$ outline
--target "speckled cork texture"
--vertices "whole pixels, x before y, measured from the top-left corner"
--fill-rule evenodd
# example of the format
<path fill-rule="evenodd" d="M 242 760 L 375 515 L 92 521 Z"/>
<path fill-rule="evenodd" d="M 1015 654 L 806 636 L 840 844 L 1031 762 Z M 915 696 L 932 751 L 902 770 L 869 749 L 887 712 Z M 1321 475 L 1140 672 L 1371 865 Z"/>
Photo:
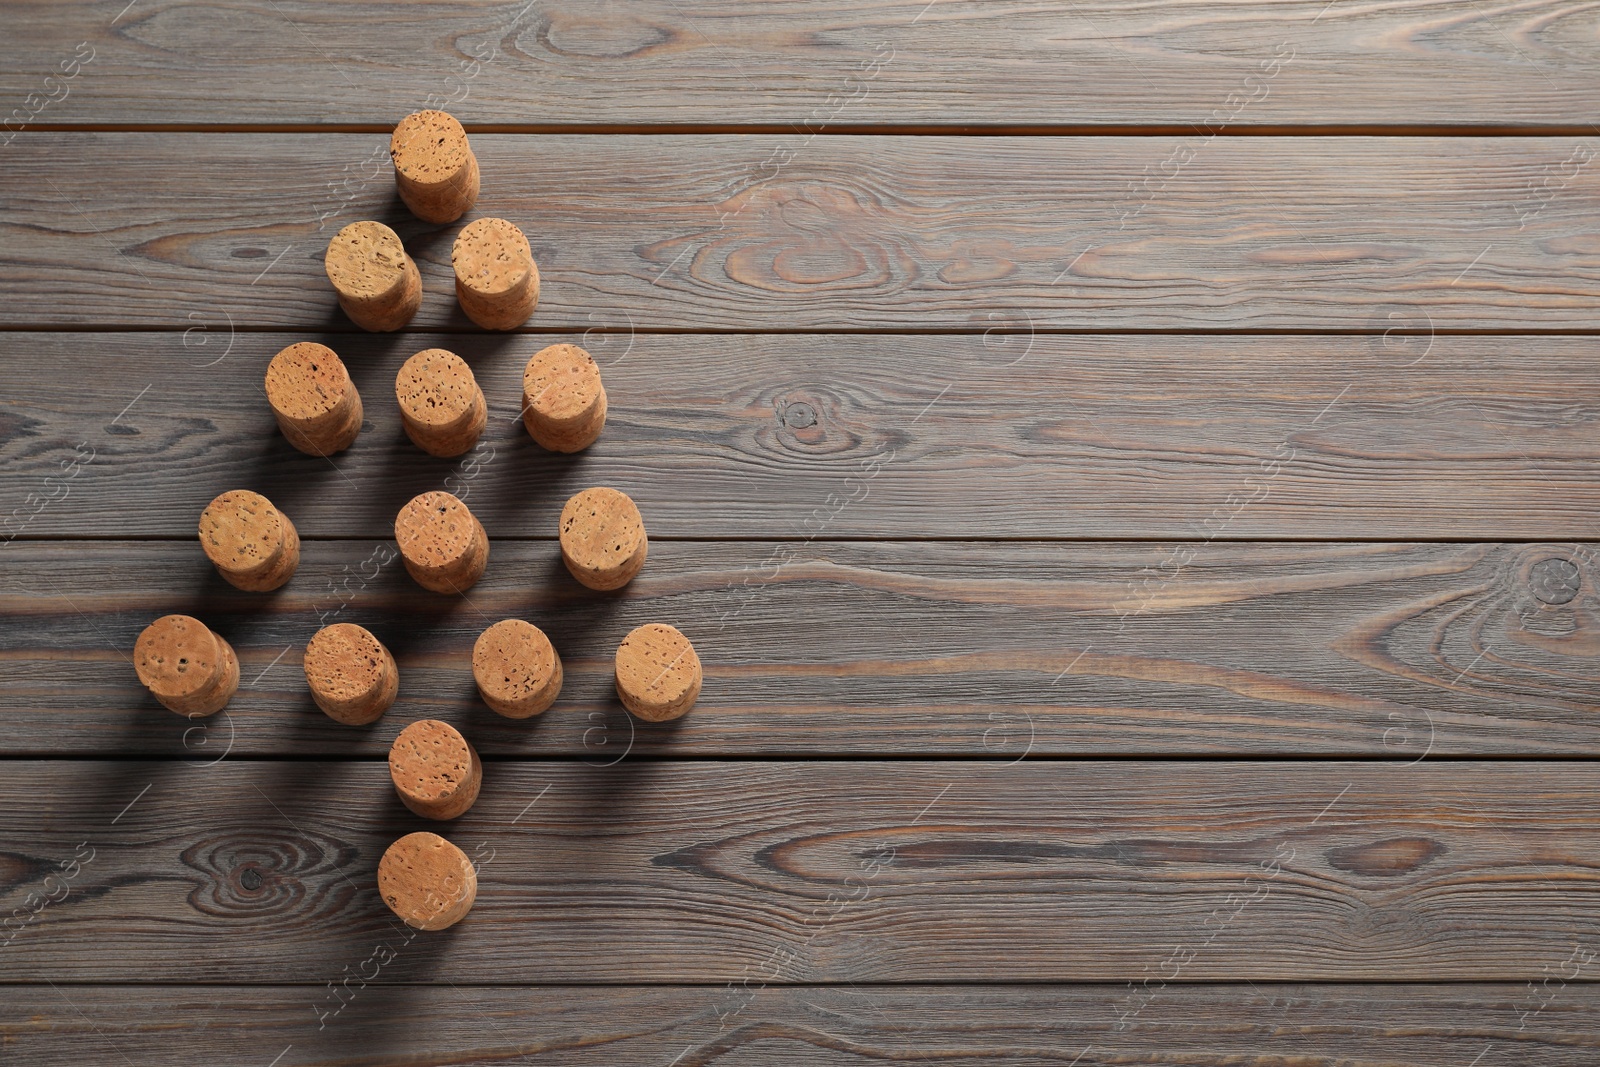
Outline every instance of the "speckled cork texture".
<path fill-rule="evenodd" d="M 174 712 L 191 718 L 211 715 L 225 707 L 239 686 L 239 665 L 232 647 L 198 620 L 185 615 L 166 615 L 149 624 L 137 639 L 134 654 L 135 668 L 140 681 L 162 705 Z"/>
<path fill-rule="evenodd" d="M 270 591 L 284 585 L 296 571 L 300 556 L 300 542 L 293 524 L 264 497 L 249 490 L 233 490 L 217 496 L 203 511 L 198 524 L 199 539 L 204 552 L 222 577 L 237 588 L 254 592 Z"/>
<path fill-rule="evenodd" d="M 397 190 L 402 200 L 417 217 L 432 223 L 452 223 L 473 206 L 480 192 L 479 167 L 462 126 L 453 116 L 438 110 L 424 110 L 409 115 L 397 125 L 391 137 L 390 154 L 394 168 Z"/>
<path fill-rule="evenodd" d="M 540 350 L 528 361 L 523 378 L 523 421 L 531 437 L 544 448 L 563 453 L 574 453 L 588 447 L 601 435 L 607 412 L 607 398 L 598 366 L 586 350 L 573 344 L 555 344 Z"/>
<path fill-rule="evenodd" d="M 461 593 L 474 585 L 484 573 L 489 553 L 489 542 L 484 529 L 462 501 L 447 492 L 435 491 L 416 496 L 401 509 L 395 521 L 395 536 L 405 567 L 418 584 L 431 591 L 443 593 Z"/>
<path fill-rule="evenodd" d="M 405 431 L 414 444 L 436 457 L 453 457 L 465 453 L 474 446 L 487 424 L 487 404 L 470 367 L 458 356 L 444 349 L 434 348 L 421 351 L 409 358 L 396 375 L 396 392 Z"/>
<path fill-rule="evenodd" d="M 361 428 L 364 414 L 360 396 L 343 363 L 332 349 L 314 342 L 299 342 L 283 349 L 270 361 L 265 377 L 265 390 L 281 432 L 296 449 L 312 455 L 327 456 L 343 451 L 353 444 Z"/>
<path fill-rule="evenodd" d="M 465 917 L 475 901 L 477 886 L 476 872 L 465 853 L 438 835 L 424 831 L 406 835 L 389 846 L 379 863 L 377 879 L 380 895 L 391 910 L 408 926 L 429 931 L 445 929 Z"/>
<path fill-rule="evenodd" d="M 392 655 L 373 634 L 356 624 L 338 623 L 319 630 L 308 643 L 304 656 L 304 670 L 314 701 L 330 718 L 347 725 L 363 725 L 375 721 L 392 705 L 398 693 L 398 670 Z"/>
<path fill-rule="evenodd" d="M 643 566 L 647 555 L 647 539 L 641 515 L 634 503 L 626 494 L 608 487 L 597 487 L 578 492 L 565 504 L 560 519 L 559 536 L 563 560 L 572 576 L 588 588 L 604 591 L 620 588 L 633 578 Z"/>
<path fill-rule="evenodd" d="M 548 709 L 558 697 L 564 677 L 561 661 L 547 636 L 537 627 L 521 619 L 505 619 L 486 629 L 475 642 L 473 653 L 473 673 L 480 694 L 487 705 L 501 716 L 518 719 L 537 715 Z"/>
<path fill-rule="evenodd" d="M 456 238 L 452 252 L 458 300 L 463 311 L 474 323 L 486 329 L 509 330 L 522 325 L 534 311 L 539 295 L 539 274 L 527 239 L 516 226 L 504 219 L 486 217 L 477 219 L 467 225 Z"/>
<path fill-rule="evenodd" d="M 454 819 L 468 810 L 476 800 L 481 785 L 482 765 L 477 753 L 458 730 L 443 721 L 428 719 L 409 724 L 392 744 L 388 759 L 391 776 L 398 796 L 408 809 L 422 817 L 438 820 Z"/>
<path fill-rule="evenodd" d="M 390 332 L 404 327 L 419 309 L 422 295 L 420 274 L 394 231 L 379 222 L 363 221 L 347 225 L 331 240 L 325 256 L 325 270 L 336 291 L 340 305 L 352 321 L 363 329 L 376 332 Z"/>
<path fill-rule="evenodd" d="M 682 716 L 693 706 L 701 691 L 702 671 L 700 661 L 689 640 L 678 630 L 670 625 L 656 623 L 641 626 L 629 633 L 618 648 L 615 661 L 616 690 L 624 706 L 639 718 L 653 722 L 672 720 Z"/>

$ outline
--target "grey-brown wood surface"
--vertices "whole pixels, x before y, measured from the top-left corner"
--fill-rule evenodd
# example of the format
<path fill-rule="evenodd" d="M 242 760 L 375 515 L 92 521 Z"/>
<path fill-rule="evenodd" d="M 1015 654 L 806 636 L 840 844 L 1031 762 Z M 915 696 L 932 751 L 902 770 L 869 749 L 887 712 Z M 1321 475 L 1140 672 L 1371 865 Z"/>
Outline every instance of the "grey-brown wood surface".
<path fill-rule="evenodd" d="M 0 1064 L 905 1064 L 1586 1067 L 1597 1058 L 1600 480 L 1600 184 L 1598 8 L 1573 0 L 1214 0 L 445 2 L 79 0 L 6 4 L 0 40 Z M 476 331 L 451 299 L 450 227 L 419 224 L 396 200 L 384 149 L 393 122 L 426 105 L 458 114 L 483 165 L 478 215 L 503 215 L 527 230 L 543 276 L 540 307 L 523 331 Z M 342 353 L 367 402 L 362 439 L 331 462 L 294 453 L 275 430 L 260 385 L 274 351 L 313 338 Z M 239 649 L 243 686 L 224 714 L 189 722 L 138 687 L 128 657 L 140 627 L 165 611 L 200 615 Z M 320 259 L 337 228 L 370 217 L 395 225 L 423 272 L 424 308 L 407 332 L 363 335 L 336 308 Z M 470 360 L 495 415 L 480 447 L 457 461 L 425 458 L 400 434 L 391 382 L 406 355 L 441 344 Z M 225 586 L 193 543 L 200 507 L 233 487 L 266 492 L 305 535 L 300 573 L 274 595 Z M 431 936 L 402 928 L 376 895 L 376 859 L 399 834 L 426 827 L 455 840 L 481 868 L 478 904 L 459 926 Z M 534 446 L 515 418 L 527 356 L 560 340 L 594 352 L 611 396 L 606 434 L 584 455 L 558 458 Z M 410 495 L 442 486 L 466 498 L 491 534 L 489 572 L 465 598 L 422 593 L 393 560 L 392 516 Z M 311 633 L 333 620 L 369 625 L 397 654 L 401 699 L 371 728 L 339 727 L 310 704 L 298 660 Z M 554 516 L 570 492 L 602 483 L 635 495 L 654 542 L 643 574 L 619 594 L 586 592 L 559 565 Z M 424 823 L 396 801 L 382 757 L 399 729 L 425 715 L 456 723 L 485 755 L 483 797 L 457 823 Z M 535 721 L 502 720 L 475 697 L 468 661 L 476 633 L 509 615 L 546 627 L 567 666 L 561 700 Z M 706 666 L 701 702 L 676 724 L 634 723 L 615 700 L 609 665 L 620 635 L 646 620 L 681 625 Z"/>
<path fill-rule="evenodd" d="M 90 1054 L 103 1062 L 207 1067 L 238 1062 L 264 1065 L 277 1054 L 280 1066 L 332 1061 L 348 1067 L 464 1067 L 547 1062 L 589 1067 L 643 1067 L 774 1064 L 783 1067 L 873 1067 L 886 1063 L 995 1067 L 1137 1063 L 1162 1067 L 1223 1063 L 1236 1067 L 1352 1067 L 1461 1067 L 1479 1057 L 1480 1067 L 1536 1062 L 1557 1067 L 1588 1067 L 1600 1051 L 1591 1020 L 1600 1002 L 1593 985 L 1565 982 L 1554 967 L 1547 986 L 1500 984 L 1433 985 L 1169 984 L 1145 1011 L 1127 1017 L 1127 985 L 897 986 L 794 987 L 752 983 L 731 996 L 725 987 L 646 987 L 366 986 L 354 980 L 335 997 L 325 985 L 270 987 L 150 986 L 141 1004 L 123 986 L 8 987 L 16 1019 L 0 1017 L 0 1039 L 61 1063 Z"/>
<path fill-rule="evenodd" d="M 374 888 L 377 857 L 402 833 L 440 827 L 400 806 L 383 761 L 166 762 L 11 761 L 0 787 L 17 874 L 56 873 L 54 882 L 25 888 L 61 898 L 32 910 L 21 885 L 0 902 L 24 910 L 3 953 L 11 982 L 338 982 L 346 964 L 373 983 L 744 983 L 1222 980 L 1537 981 L 1600 936 L 1594 851 L 1599 845 L 1600 769 L 1592 762 L 1377 762 L 725 762 L 629 760 L 611 767 L 530 760 L 486 764 L 478 804 L 444 830 L 480 867 L 471 916 L 436 938 L 399 925 Z M 1161 992 L 1150 986 L 1134 1000 L 1139 1012 L 1157 1010 Z M 378 972 L 359 965 L 386 944 Z"/>
<path fill-rule="evenodd" d="M 933 754 L 1007 760 L 1050 754 L 1358 754 L 1408 760 L 1432 755 L 1600 754 L 1593 544 L 862 543 L 670 542 L 652 545 L 647 569 L 620 595 L 595 596 L 569 578 L 553 541 L 495 543 L 485 579 L 463 598 L 426 593 L 404 573 L 390 541 L 306 542 L 296 578 L 277 594 L 242 593 L 223 583 L 192 542 L 20 541 L 0 550 L 8 580 L 0 585 L 4 749 L 30 755 L 150 754 L 198 761 L 266 755 L 382 757 L 405 724 L 422 717 L 453 721 L 489 756 L 569 755 L 598 764 L 633 756 Z M 222 715 L 192 721 L 164 710 L 138 685 L 128 656 L 138 633 L 151 619 L 173 611 L 203 618 L 238 650 L 244 688 Z M 401 671 L 400 703 L 366 729 L 335 724 L 312 704 L 300 663 L 306 643 L 322 624 L 364 624 L 394 651 Z M 706 672 L 706 697 L 690 716 L 666 726 L 631 721 L 615 697 L 611 664 L 617 644 L 636 625 L 669 618 L 693 640 Z M 546 629 L 564 661 L 565 680 L 558 704 L 535 720 L 505 720 L 482 705 L 470 676 L 473 640 L 494 621 L 515 615 Z"/>
<path fill-rule="evenodd" d="M 1593 43 L 1600 21 L 1592 6 L 1570 0 L 1395 0 L 1379 5 L 1323 0 L 1133 4 L 1105 0 L 992 4 L 983 0 L 715 0 L 690 4 L 669 0 L 514 0 L 404 4 L 317 0 L 214 0 L 204 6 L 165 0 L 37 1 L 9 4 L 0 50 L 0 93 L 20 99 L 84 43 L 83 75 L 38 120 L 58 124 L 393 125 L 396 112 L 446 105 L 469 122 L 505 126 L 764 124 L 818 129 L 867 126 L 1086 126 L 1214 123 L 1242 127 L 1430 124 L 1587 128 L 1600 75 Z"/>
<path fill-rule="evenodd" d="M 186 332 L 0 334 L 26 372 L 8 383 L 0 431 L 0 531 L 21 536 L 193 536 L 199 511 L 219 492 L 248 487 L 270 496 L 308 537 L 391 538 L 395 513 L 416 493 L 445 487 L 466 498 L 492 537 L 554 537 L 561 502 L 586 485 L 611 484 L 636 497 L 652 537 L 825 539 L 854 538 L 1479 539 L 1600 540 L 1600 351 L 1587 337 L 1335 336 L 735 336 L 577 333 L 520 337 L 246 333 L 214 321 Z M 330 461 L 296 452 L 278 433 L 261 385 L 266 362 L 285 344 L 320 337 L 342 354 L 363 394 L 368 425 L 354 447 Z M 395 371 L 415 351 L 441 344 L 469 360 L 495 414 L 477 450 L 457 460 L 431 459 L 404 438 L 394 397 Z M 536 447 L 518 420 L 523 364 L 543 344 L 579 341 L 597 356 L 612 404 L 603 436 L 589 451 L 566 457 Z"/>
<path fill-rule="evenodd" d="M 1209 330 L 1592 329 L 1600 305 L 1600 245 L 1589 230 L 1600 196 L 1585 167 L 1600 148 L 1595 137 L 1490 138 L 1250 137 L 822 137 L 771 135 L 473 137 L 484 186 L 476 213 L 508 217 L 526 230 L 544 282 L 531 328 L 730 330 L 952 329 Z M 345 324 L 321 265 L 328 241 L 344 223 L 370 217 L 394 223 L 421 270 L 426 294 L 413 326 L 455 329 L 469 324 L 452 297 L 449 251 L 458 226 L 430 227 L 409 217 L 392 188 L 385 134 L 35 133 L 6 145 L 7 209 L 0 227 L 0 325 L 268 326 L 306 330 Z"/>

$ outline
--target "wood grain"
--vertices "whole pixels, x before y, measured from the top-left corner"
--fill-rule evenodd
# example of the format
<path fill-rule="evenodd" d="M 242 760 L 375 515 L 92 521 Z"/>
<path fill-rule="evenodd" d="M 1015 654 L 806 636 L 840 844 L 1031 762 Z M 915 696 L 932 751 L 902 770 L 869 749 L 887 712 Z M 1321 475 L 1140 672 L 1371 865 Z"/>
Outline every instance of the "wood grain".
<path fill-rule="evenodd" d="M 1133 6 L 1108 0 L 996 4 L 965 0 L 865 0 L 854 2 L 719 0 L 687 6 L 668 0 L 598 4 L 567 0 L 405 4 L 268 0 L 216 0 L 203 6 L 147 0 L 128 12 L 115 0 L 90 3 L 38 2 L 12 5 L 0 54 L 4 99 L 22 101 L 82 41 L 95 48 L 94 60 L 38 118 L 53 123 L 392 124 L 407 110 L 445 104 L 471 124 L 555 125 L 658 124 L 966 125 L 1273 124 L 1581 125 L 1600 82 L 1592 41 L 1600 28 L 1592 8 L 1565 1 L 1408 0 L 1365 6 L 1310 0 L 1243 5 L 1211 1 Z M 1276 55 L 1289 61 L 1265 78 L 1262 64 Z"/>
<path fill-rule="evenodd" d="M 9 982 L 326 982 L 354 972 L 385 942 L 393 953 L 372 983 L 589 983 L 1141 981 L 1124 1009 L 1135 1018 L 1160 1013 L 1160 980 L 1538 980 L 1600 935 L 1600 879 L 1591 860 L 1600 840 L 1591 812 L 1600 801 L 1600 768 L 1592 763 L 1017 763 L 623 763 L 611 768 L 527 761 L 486 766 L 481 800 L 450 828 L 450 838 L 481 866 L 472 916 L 439 938 L 406 937 L 375 892 L 374 865 L 388 843 L 424 822 L 399 805 L 383 763 L 98 763 L 10 762 L 0 788 L 6 912 L 37 891 L 63 896 L 24 924 L 4 950 Z M 79 872 L 64 887 L 43 877 L 79 855 Z"/>
<path fill-rule="evenodd" d="M 587 485 L 613 485 L 637 500 L 652 538 L 847 538 L 1477 539 L 1600 540 L 1600 353 L 1588 339 L 1537 337 L 1383 337 L 765 336 L 557 335 L 587 345 L 601 363 L 611 408 L 603 437 L 580 456 L 555 455 L 535 446 L 517 419 L 525 360 L 550 338 L 455 335 L 403 338 L 319 334 L 346 360 L 363 395 L 368 426 L 353 448 L 330 461 L 296 452 L 277 431 L 261 382 L 272 353 L 309 335 L 232 332 L 218 322 L 189 333 L 13 334 L 5 342 L 34 368 L 7 381 L 0 417 L 0 531 L 28 536 L 193 536 L 198 514 L 216 493 L 250 487 L 285 509 L 305 537 L 391 538 L 394 515 L 413 495 L 443 487 L 465 497 L 492 537 L 554 537 L 561 502 Z M 394 373 L 413 351 L 436 344 L 462 354 L 473 367 L 493 413 L 479 449 L 456 461 L 426 457 L 405 438 L 393 396 Z"/>
<path fill-rule="evenodd" d="M 1168 1067 L 1220 1062 L 1241 1067 L 1337 1067 L 1380 1063 L 1388 1067 L 1462 1067 L 1484 1053 L 1480 1066 L 1585 1067 L 1598 1053 L 1600 1034 L 1593 1021 L 1600 997 L 1592 984 L 1563 982 L 1554 967 L 1548 989 L 1506 984 L 1365 986 L 1285 984 L 1169 986 L 1158 1002 L 1117 1030 L 1127 986 L 768 986 L 740 999 L 741 1010 L 716 1012 L 723 988 L 601 987 L 362 987 L 353 980 L 335 1016 L 327 986 L 236 987 L 9 986 L 0 1029 L 11 1067 L 75 1062 L 90 1054 L 108 1061 L 176 1067 L 236 1062 L 247 1047 L 261 1065 L 282 1052 L 278 1067 L 386 1067 L 400 1060 L 416 1067 L 475 1067 L 506 1062 L 611 1067 L 760 1063 L 777 1067 L 935 1063 L 957 1067 L 1040 1067 L 1078 1062 L 1079 1067 L 1132 1063 Z"/>
<path fill-rule="evenodd" d="M 844 329 L 1036 330 L 1447 329 L 1592 329 L 1600 306 L 1600 241 L 1594 233 L 1600 190 L 1573 155 L 1600 151 L 1596 141 L 1565 138 L 856 137 L 477 135 L 483 190 L 476 212 L 508 217 L 528 233 L 542 276 L 541 303 L 529 325 L 541 329 L 827 330 Z M 453 297 L 449 251 L 454 228 L 422 225 L 398 203 L 386 157 L 387 135 L 23 133 L 5 150 L 11 189 L 0 225 L 0 325 L 347 327 L 321 266 L 327 242 L 343 223 L 370 217 L 395 225 L 422 271 L 426 296 L 413 328 L 469 328 Z"/>
<path fill-rule="evenodd" d="M 813 544 L 657 542 L 642 575 L 618 595 L 586 592 L 564 572 L 555 543 L 496 542 L 486 578 L 463 600 L 424 593 L 403 572 L 385 542 L 306 542 L 296 579 L 272 597 L 237 592 L 217 578 L 193 543 L 17 542 L 4 549 L 0 604 L 0 703 L 6 707 L 5 751 L 12 755 L 159 755 L 203 764 L 228 755 L 383 756 L 400 728 L 418 717 L 451 721 L 487 756 L 565 755 L 600 764 L 633 755 L 932 754 L 1004 760 L 1071 754 L 1369 754 L 1404 760 L 1448 754 L 1600 754 L 1599 563 L 1591 545 L 1149 544 Z M 182 612 L 204 619 L 238 649 L 243 687 L 225 713 L 199 724 L 166 713 L 139 686 L 127 659 L 139 630 L 154 616 Z M 401 672 L 400 701 L 371 728 L 339 726 L 312 705 L 301 667 L 304 645 L 323 623 L 364 624 L 395 652 Z M 690 715 L 670 725 L 632 722 L 618 704 L 611 675 L 616 644 L 637 624 L 666 620 L 690 635 L 705 668 L 705 692 Z M 538 720 L 506 721 L 479 702 L 471 675 L 472 642 L 491 623 L 515 615 L 546 629 L 566 666 L 560 700 Z"/>

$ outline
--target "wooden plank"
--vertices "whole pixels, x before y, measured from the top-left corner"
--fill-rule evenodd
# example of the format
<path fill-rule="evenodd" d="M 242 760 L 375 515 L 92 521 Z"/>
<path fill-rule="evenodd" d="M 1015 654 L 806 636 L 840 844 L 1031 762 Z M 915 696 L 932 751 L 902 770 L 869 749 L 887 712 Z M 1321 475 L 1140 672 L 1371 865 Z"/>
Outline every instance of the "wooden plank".
<path fill-rule="evenodd" d="M 1573 154 L 1600 151 L 1594 138 L 1375 138 L 821 137 L 802 145 L 777 136 L 480 136 L 474 139 L 485 185 L 478 212 L 508 216 L 528 232 L 544 283 L 533 327 L 561 329 L 1044 329 L 1592 329 L 1600 306 L 1600 245 L 1593 232 L 1600 191 Z M 6 148 L 11 190 L 0 226 L 0 325 L 193 326 L 200 323 L 316 329 L 346 326 L 321 267 L 327 241 L 345 222 L 375 216 L 399 228 L 422 271 L 426 295 L 413 327 L 462 328 L 448 262 L 453 232 L 414 221 L 394 197 L 383 135 L 28 133 Z"/>
<path fill-rule="evenodd" d="M 1052 1064 L 1098 1067 L 1128 1063 L 1182 1067 L 1199 1062 L 1258 1067 L 1346 1067 L 1355 1063 L 1403 1067 L 1462 1067 L 1478 1056 L 1481 1067 L 1583 1067 L 1597 1056 L 1600 990 L 1568 979 L 1594 954 L 1586 949 L 1532 993 L 1526 985 L 1172 985 L 1148 1009 L 1123 1022 L 1127 986 L 740 987 L 731 1007 L 726 989 L 641 987 L 363 987 L 354 976 L 335 1015 L 326 985 L 277 987 L 8 986 L 0 1026 L 11 1067 L 78 1062 L 91 1050 L 103 1062 L 156 1063 L 169 1067 L 237 1062 L 245 1046 L 261 1065 L 280 1054 L 276 1067 L 411 1064 L 448 1067 L 510 1062 L 621 1067 L 719 1063 L 866 1065 L 927 1062 L 958 1067 L 1037 1067 Z"/>
<path fill-rule="evenodd" d="M 855 2 L 716 0 L 687 7 L 668 0 L 599 7 L 573 0 L 406 4 L 267 0 L 218 0 L 203 7 L 149 0 L 128 11 L 116 0 L 72 4 L 37 0 L 10 6 L 6 38 L 0 45 L 3 96 L 50 123 L 392 124 L 402 111 L 445 104 L 473 122 L 499 124 L 611 124 L 926 125 L 1308 124 L 1575 125 L 1600 87 L 1600 66 L 1590 46 L 1600 26 L 1592 9 L 1557 1 L 1404 0 L 1377 6 L 1302 0 L 1264 4 L 1133 5 L 1106 0 L 989 4 L 974 0 L 863 0 Z M 83 42 L 92 58 L 64 87 L 42 84 Z M 42 109 L 25 96 L 55 95 Z"/>
<path fill-rule="evenodd" d="M 1590 763 L 1352 763 L 640 762 L 595 769 L 580 762 L 488 764 L 478 805 L 442 831 L 481 864 L 474 912 L 446 937 L 408 939 L 376 894 L 374 868 L 383 848 L 407 831 L 442 828 L 400 807 L 383 763 L 180 764 L 10 761 L 0 787 L 0 819 L 11 873 L 0 907 L 25 909 L 5 953 L 9 981 L 325 983 L 367 960 L 381 942 L 396 956 L 372 980 L 384 983 L 734 983 L 759 976 L 781 983 L 1067 981 L 1214 980 L 1536 980 L 1600 935 L 1600 880 L 1590 860 L 1600 840 L 1591 812 L 1600 800 L 1600 766 Z M 65 898 L 31 913 L 27 895 L 38 889 Z M 1154 989 L 1132 994 L 1137 1015 L 1161 1003 Z M 42 880 L 65 862 L 78 868 L 66 885 Z"/>
<path fill-rule="evenodd" d="M 1075 754 L 1371 754 L 1405 760 L 1448 754 L 1600 754 L 1600 677 L 1593 545 L 1203 545 L 1173 574 L 1183 546 L 1163 544 L 811 544 L 668 542 L 653 546 L 645 572 L 619 596 L 591 595 L 566 576 L 553 543 L 497 543 L 485 580 L 463 601 L 421 592 L 380 542 L 306 542 L 298 576 L 275 596 L 241 594 L 220 581 L 192 543 L 18 542 L 6 548 L 0 595 L 0 701 L 6 708 L 8 754 L 155 755 L 206 764 L 225 755 L 381 756 L 404 724 L 423 716 L 455 722 L 488 756 L 575 755 L 597 765 L 633 755 L 938 754 L 1004 759 Z M 199 723 L 168 713 L 140 688 L 127 658 L 143 625 L 164 612 L 192 613 L 220 631 L 240 653 L 244 688 L 224 714 Z M 370 730 L 337 725 L 311 705 L 300 664 L 306 640 L 333 620 L 365 624 L 395 651 L 402 673 L 400 702 Z M 632 722 L 616 701 L 610 670 L 617 642 L 636 625 L 664 619 L 689 633 L 706 669 L 705 691 L 691 715 L 665 727 Z M 471 677 L 471 643 L 492 621 L 525 616 L 549 631 L 567 672 L 560 702 L 535 722 L 503 720 L 480 704 Z"/>
<path fill-rule="evenodd" d="M 396 511 L 414 494 L 444 486 L 466 495 L 493 537 L 552 537 L 559 503 L 586 485 L 611 484 L 635 496 L 654 538 L 949 538 L 1600 539 L 1600 352 L 1585 338 L 1523 337 L 1217 337 L 754 336 L 567 334 L 509 338 L 232 333 L 216 321 L 191 333 L 15 334 L 6 342 L 33 370 L 9 379 L 0 414 L 0 522 L 23 536 L 192 536 L 197 514 L 217 492 L 248 486 L 281 504 L 305 535 L 388 539 Z M 266 361 L 284 344 L 318 335 L 342 353 L 364 395 L 368 427 L 353 449 L 331 461 L 296 453 L 277 432 L 260 383 Z M 495 415 L 477 452 L 458 460 L 430 459 L 404 439 L 393 397 L 393 376 L 410 353 L 435 344 L 461 352 L 474 367 Z M 555 456 L 535 446 L 517 419 L 525 359 L 547 341 L 585 342 L 601 362 L 611 404 L 605 435 L 580 457 Z"/>

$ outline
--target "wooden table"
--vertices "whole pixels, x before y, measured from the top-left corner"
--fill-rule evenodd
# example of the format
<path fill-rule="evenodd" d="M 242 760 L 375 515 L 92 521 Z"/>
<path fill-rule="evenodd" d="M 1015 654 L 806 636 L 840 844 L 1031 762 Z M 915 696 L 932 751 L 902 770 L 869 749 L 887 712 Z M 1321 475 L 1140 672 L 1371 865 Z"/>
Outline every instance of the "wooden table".
<path fill-rule="evenodd" d="M 1600 595 L 1599 129 L 1600 9 L 1573 2 L 799 0 L 367 4 L 329 0 L 31 2 L 0 15 L 0 88 L 13 117 L 0 142 L 0 506 L 0 745 L 0 1057 L 8 1064 L 1384 1064 L 1593 1064 L 1600 1055 Z M 397 202 L 386 156 L 388 128 L 426 105 L 461 116 L 483 168 L 482 213 L 525 228 L 545 283 L 535 318 L 510 336 L 473 330 L 450 295 L 450 227 L 420 224 Z M 400 928 L 376 894 L 375 863 L 389 840 L 425 825 L 395 800 L 383 756 L 398 730 L 423 716 L 457 724 L 485 756 L 483 798 L 445 832 L 481 866 L 476 909 L 442 935 Z M 276 431 L 260 385 L 270 355 L 299 339 L 335 347 L 367 399 L 362 439 L 332 462 L 295 453 Z M 138 685 L 128 658 L 137 632 L 168 611 L 200 616 L 239 649 L 244 686 L 224 715 L 193 724 L 162 710 Z M 370 217 L 396 226 L 423 272 L 424 308 L 400 335 L 354 332 L 322 275 L 322 250 L 341 225 Z M 301 570 L 277 595 L 238 593 L 207 567 L 193 534 L 203 504 L 233 487 L 266 493 L 304 536 Z M 390 386 L 401 361 L 432 345 L 464 355 L 490 398 L 490 430 L 465 459 L 432 460 L 404 441 Z M 494 542 L 487 578 L 462 598 L 422 593 L 392 561 L 391 519 L 410 495 L 445 486 L 468 500 Z M 554 341 L 581 343 L 601 362 L 612 409 L 603 439 L 578 457 L 539 450 L 516 421 L 523 362 Z M 313 708 L 299 664 L 308 636 L 334 619 L 369 626 L 398 656 L 401 700 L 372 728 L 340 727 Z M 644 573 L 619 595 L 591 594 L 563 573 L 554 536 L 561 501 L 597 483 L 634 495 L 654 541 Z M 568 669 L 561 701 L 537 721 L 502 720 L 475 698 L 468 662 L 476 634 L 507 615 L 545 627 Z M 706 665 L 702 702 L 676 724 L 630 722 L 611 692 L 610 655 L 629 628 L 660 619 L 688 633 Z"/>

